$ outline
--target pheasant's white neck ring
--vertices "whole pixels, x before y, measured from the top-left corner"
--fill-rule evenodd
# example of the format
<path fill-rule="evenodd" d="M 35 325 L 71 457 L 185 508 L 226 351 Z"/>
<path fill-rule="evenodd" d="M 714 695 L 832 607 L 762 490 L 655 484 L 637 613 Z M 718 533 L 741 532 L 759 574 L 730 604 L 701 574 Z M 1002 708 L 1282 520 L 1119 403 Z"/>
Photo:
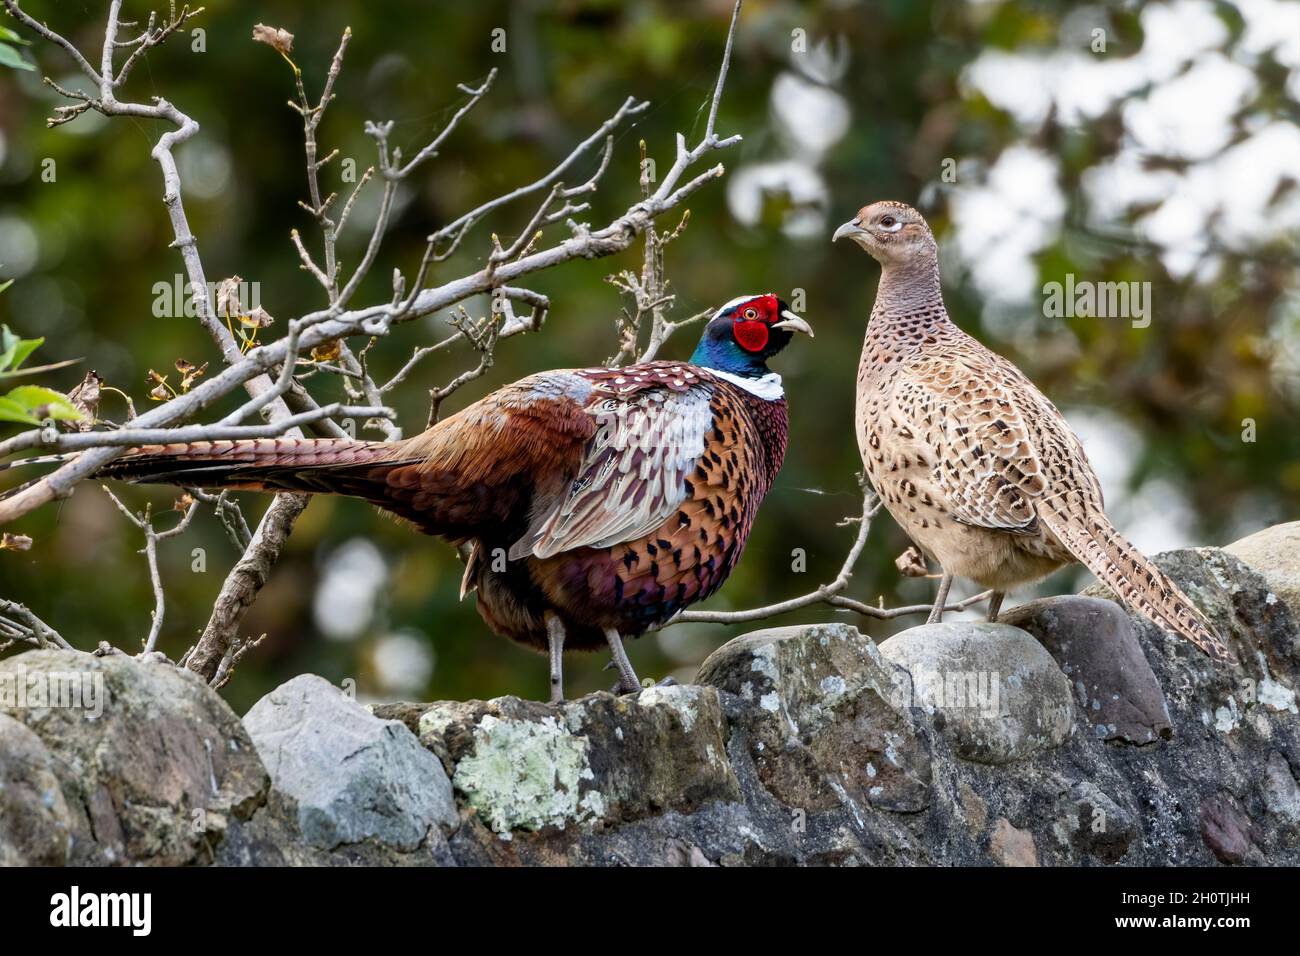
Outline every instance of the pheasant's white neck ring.
<path fill-rule="evenodd" d="M 761 377 L 749 378 L 716 369 L 709 369 L 711 374 L 726 380 L 752 394 L 767 401 L 775 401 L 783 398 L 784 394 L 781 375 L 775 372 L 769 372 Z"/>

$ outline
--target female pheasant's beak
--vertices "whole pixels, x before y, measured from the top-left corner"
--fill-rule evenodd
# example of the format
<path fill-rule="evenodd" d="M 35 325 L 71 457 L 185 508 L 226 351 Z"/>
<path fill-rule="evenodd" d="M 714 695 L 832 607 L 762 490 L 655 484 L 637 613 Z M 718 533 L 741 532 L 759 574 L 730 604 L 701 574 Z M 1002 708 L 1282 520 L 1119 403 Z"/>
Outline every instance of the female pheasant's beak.
<path fill-rule="evenodd" d="M 797 315 L 790 311 L 786 310 L 781 312 L 782 320 L 772 324 L 771 328 L 780 328 L 803 333 L 807 335 L 811 338 L 815 337 L 813 330 L 807 322 Z"/>
<path fill-rule="evenodd" d="M 846 236 L 854 236 L 867 232 L 859 225 L 859 219 L 854 219 L 839 226 L 833 234 L 832 241 L 836 241 Z"/>

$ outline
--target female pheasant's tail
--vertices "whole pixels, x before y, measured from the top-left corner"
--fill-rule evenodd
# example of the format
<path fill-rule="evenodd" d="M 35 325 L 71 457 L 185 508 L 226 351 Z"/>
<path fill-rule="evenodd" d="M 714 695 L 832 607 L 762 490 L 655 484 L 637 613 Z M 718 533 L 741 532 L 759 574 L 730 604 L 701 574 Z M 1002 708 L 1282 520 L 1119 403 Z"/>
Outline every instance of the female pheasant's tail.
<path fill-rule="evenodd" d="M 1236 664 L 1237 658 L 1218 635 L 1210 622 L 1173 581 L 1116 530 L 1103 513 L 1093 511 L 1085 515 L 1055 513 L 1043 508 L 1039 518 L 1078 560 L 1117 594 L 1120 599 L 1160 626 L 1172 631 L 1194 644 L 1217 662 Z"/>
<path fill-rule="evenodd" d="M 134 482 L 206 488 L 341 494 L 365 497 L 376 465 L 393 461 L 393 444 L 339 439 L 272 438 L 234 441 L 206 441 L 143 446 L 105 466 L 96 476 Z"/>

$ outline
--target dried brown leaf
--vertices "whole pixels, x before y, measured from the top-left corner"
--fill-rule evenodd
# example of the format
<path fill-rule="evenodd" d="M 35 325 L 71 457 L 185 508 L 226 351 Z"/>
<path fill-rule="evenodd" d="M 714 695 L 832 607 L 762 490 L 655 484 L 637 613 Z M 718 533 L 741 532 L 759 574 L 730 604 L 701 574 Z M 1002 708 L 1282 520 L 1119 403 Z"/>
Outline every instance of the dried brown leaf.
<path fill-rule="evenodd" d="M 68 393 L 68 399 L 75 408 L 82 413 L 83 418 L 62 423 L 65 428 L 83 432 L 91 430 L 97 418 L 101 395 L 101 389 L 104 379 L 93 369 L 88 371 L 84 379 Z"/>
<path fill-rule="evenodd" d="M 242 312 L 242 306 L 239 300 L 239 290 L 243 280 L 236 275 L 220 281 L 216 290 L 216 308 L 219 315 L 230 317 L 239 316 Z"/>
<path fill-rule="evenodd" d="M 195 366 L 185 358 L 178 358 L 175 362 L 175 367 L 182 375 L 180 386 L 182 392 L 188 391 L 193 385 L 196 380 L 204 375 L 209 363 L 205 362 L 202 366 Z"/>
<path fill-rule="evenodd" d="M 29 536 L 5 532 L 0 534 L 0 550 L 23 551 L 27 551 L 31 548 L 33 541 Z"/>
<path fill-rule="evenodd" d="M 282 54 L 287 56 L 291 51 L 294 38 L 293 34 L 281 28 L 275 28 L 260 23 L 253 26 L 252 39 L 256 42 L 267 44 Z"/>
<path fill-rule="evenodd" d="M 262 307 L 258 306 L 248 313 L 239 316 L 239 320 L 242 325 L 253 328 L 264 328 L 273 324 L 274 320 L 272 316 Z"/>

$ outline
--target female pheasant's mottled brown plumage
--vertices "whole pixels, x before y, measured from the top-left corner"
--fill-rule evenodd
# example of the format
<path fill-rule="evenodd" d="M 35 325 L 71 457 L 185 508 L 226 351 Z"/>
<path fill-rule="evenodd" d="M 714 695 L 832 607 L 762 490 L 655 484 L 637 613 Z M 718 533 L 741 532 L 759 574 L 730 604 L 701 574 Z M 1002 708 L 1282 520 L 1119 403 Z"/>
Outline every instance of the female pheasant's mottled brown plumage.
<path fill-rule="evenodd" d="M 989 617 L 995 620 L 1002 593 L 1078 560 L 1145 617 L 1194 643 L 1217 661 L 1235 660 L 1208 621 L 1174 582 L 1127 541 L 1105 517 L 1100 486 L 1080 442 L 1058 410 L 1019 369 L 958 328 L 949 318 L 942 300 L 936 246 L 928 226 L 918 212 L 901 203 L 879 202 L 862 209 L 856 219 L 837 230 L 835 237 L 849 236 L 882 263 L 882 276 L 868 327 L 857 380 L 856 422 L 859 445 L 867 474 L 889 512 L 927 555 L 942 565 L 944 581 L 932 620 L 938 619 L 952 575 L 969 578 L 996 591 Z"/>

